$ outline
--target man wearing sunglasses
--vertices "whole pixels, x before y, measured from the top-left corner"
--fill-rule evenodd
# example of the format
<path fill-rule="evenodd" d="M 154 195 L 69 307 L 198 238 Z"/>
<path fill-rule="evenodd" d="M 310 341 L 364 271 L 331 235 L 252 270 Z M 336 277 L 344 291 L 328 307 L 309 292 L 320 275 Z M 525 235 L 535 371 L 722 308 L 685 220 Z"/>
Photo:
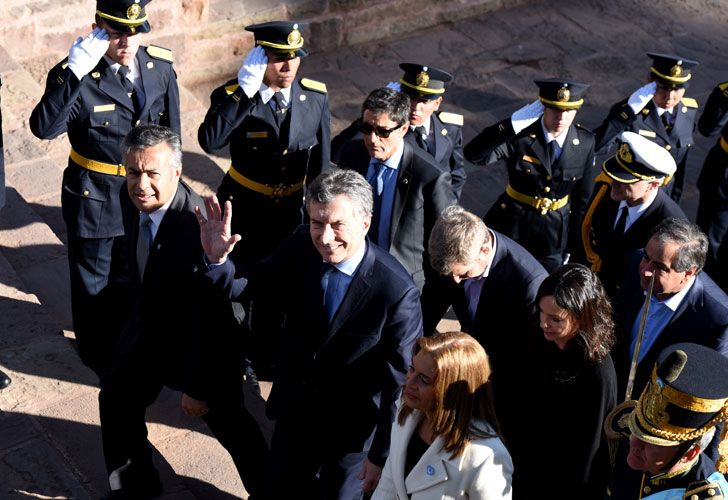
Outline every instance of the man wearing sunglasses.
<path fill-rule="evenodd" d="M 692 77 L 691 70 L 698 62 L 674 55 L 647 53 L 653 61 L 647 84 L 635 91 L 628 99 L 621 101 L 613 106 L 604 122 L 595 131 L 597 137 L 596 154 L 614 155 L 613 147 L 620 132 L 631 131 L 649 139 L 668 150 L 675 160 L 677 169 L 672 183 L 665 187 L 673 200 L 679 203 L 682 193 L 688 154 L 690 148 L 694 142 L 693 135 L 696 125 L 697 103 L 695 99 L 683 97 Z"/>
<path fill-rule="evenodd" d="M 373 188 L 374 208 L 369 236 L 372 241 L 392 254 L 404 266 L 420 289 L 424 286 L 426 269 L 430 269 L 424 256 L 431 229 L 442 211 L 448 206 L 456 203 L 449 171 L 437 165 L 432 157 L 404 139 L 409 129 L 410 100 L 407 95 L 388 88 L 380 88 L 371 92 L 363 104 L 359 127 L 363 137 L 349 141 L 343 146 L 338 163 L 340 167 L 353 169 L 365 176 Z"/>

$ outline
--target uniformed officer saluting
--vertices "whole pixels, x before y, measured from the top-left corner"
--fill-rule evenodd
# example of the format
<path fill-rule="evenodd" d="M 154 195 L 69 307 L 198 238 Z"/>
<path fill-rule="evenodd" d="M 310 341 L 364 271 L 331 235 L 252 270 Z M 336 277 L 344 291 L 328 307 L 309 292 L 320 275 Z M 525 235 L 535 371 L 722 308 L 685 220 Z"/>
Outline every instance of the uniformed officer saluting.
<path fill-rule="evenodd" d="M 693 135 L 698 104 L 694 99 L 684 97 L 691 76 L 691 69 L 699 63 L 680 56 L 648 53 L 653 60 L 649 76 L 649 83 L 635 91 L 629 98 L 614 105 L 600 127 L 595 130 L 597 141 L 597 153 L 607 153 L 619 134 L 624 131 L 634 132 L 655 142 L 669 151 L 675 160 L 677 168 L 673 183 L 667 187 L 671 198 L 679 203 L 682 192 L 688 153 L 693 143 Z"/>
<path fill-rule="evenodd" d="M 302 57 L 307 55 L 299 22 L 270 22 L 245 27 L 255 35 L 255 46 L 248 54 L 236 78 L 213 91 L 210 108 L 198 132 L 199 143 L 206 152 L 212 153 L 229 144 L 232 163 L 217 192 L 220 201 L 231 200 L 236 216 L 231 223 L 233 232 L 241 235 L 246 244 L 235 247 L 240 253 L 233 256 L 234 260 L 245 262 L 256 261 L 270 254 L 302 221 L 304 184 L 329 167 L 330 147 L 330 116 L 325 84 L 308 79 L 296 77 Z"/>
<path fill-rule="evenodd" d="M 93 31 L 85 38 L 79 37 L 72 45 L 68 57 L 52 68 L 48 75 L 45 93 L 31 114 L 29 127 L 38 138 L 51 139 L 67 131 L 71 147 L 69 162 L 64 172 L 61 198 L 63 214 L 67 227 L 72 300 L 73 323 L 81 359 L 100 376 L 108 363 L 118 324 L 125 319 L 124 294 L 115 286 L 122 262 L 123 228 L 119 195 L 126 181 L 120 147 L 122 140 L 133 127 L 139 124 L 160 124 L 180 132 L 179 95 L 170 51 L 159 47 L 141 46 L 142 34 L 151 30 L 144 7 L 150 0 L 98 0 Z"/>
<path fill-rule="evenodd" d="M 536 257 L 548 271 L 553 271 L 563 263 L 569 231 L 570 211 L 579 222 L 592 191 L 597 173 L 594 163 L 594 134 L 573 122 L 578 109 L 582 106 L 588 85 L 560 79 L 535 80 L 539 88 L 539 99 L 515 112 L 507 119 L 486 128 L 464 148 L 465 157 L 474 163 L 486 165 L 505 159 L 508 169 L 509 185 L 483 219 L 489 227 L 517 241 Z"/>

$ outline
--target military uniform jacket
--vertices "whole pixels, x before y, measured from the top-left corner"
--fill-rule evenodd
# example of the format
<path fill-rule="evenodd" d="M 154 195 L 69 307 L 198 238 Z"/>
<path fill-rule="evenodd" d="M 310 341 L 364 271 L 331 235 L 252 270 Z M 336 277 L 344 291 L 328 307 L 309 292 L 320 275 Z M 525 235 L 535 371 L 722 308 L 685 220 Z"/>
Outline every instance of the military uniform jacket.
<path fill-rule="evenodd" d="M 201 146 L 207 153 L 214 153 L 229 144 L 232 164 L 239 173 L 256 182 L 272 186 L 283 184 L 287 186 L 298 184 L 306 177 L 309 182 L 329 167 L 330 147 L 330 115 L 327 95 L 322 85 L 306 79 L 296 79 L 292 85 L 289 111 L 281 130 L 276 123 L 274 113 L 269 103 L 263 103 L 259 93 L 249 98 L 233 79 L 211 93 L 211 105 L 198 131 L 198 139 Z M 241 193 L 247 189 L 238 184 Z"/>
<path fill-rule="evenodd" d="M 681 187 L 686 165 L 688 152 L 694 141 L 693 136 L 696 121 L 697 103 L 693 98 L 683 98 L 681 103 L 674 107 L 675 120 L 672 128 L 668 133 L 652 99 L 636 116 L 625 100 L 614 105 L 605 120 L 595 132 L 597 137 L 596 152 L 607 154 L 616 137 L 622 132 L 630 131 L 645 137 L 668 150 L 675 160 L 677 167 L 675 178 L 676 186 Z"/>
<path fill-rule="evenodd" d="M 698 122 L 698 129 L 702 135 L 709 137 L 719 130 L 723 143 L 720 139 L 709 152 L 698 180 L 698 187 L 702 190 L 714 191 L 720 186 L 724 186 L 727 181 L 725 172 L 728 167 L 728 143 L 728 82 L 717 85 L 710 95 Z M 725 199 L 727 197 L 725 192 L 721 189 L 721 198 Z"/>
<path fill-rule="evenodd" d="M 611 187 L 600 182 L 596 188 L 585 219 L 582 230 L 588 235 L 590 250 L 596 253 L 600 261 L 599 276 L 612 297 L 624 276 L 624 269 L 630 255 L 636 250 L 643 248 L 647 243 L 651 230 L 665 219 L 670 218 L 687 219 L 686 213 L 662 190 L 658 188 L 656 197 L 647 209 L 630 226 L 621 237 L 613 232 L 620 203 L 610 197 Z"/>
<path fill-rule="evenodd" d="M 594 163 L 594 134 L 578 125 L 571 125 L 567 131 L 561 154 L 556 164 L 552 164 L 549 157 L 541 122 L 537 121 L 516 135 L 509 118 L 485 129 L 464 148 L 465 157 L 476 164 L 487 165 L 503 159 L 506 163 L 510 186 L 516 191 L 527 196 L 557 199 L 570 195 L 570 204 L 558 210 L 550 210 L 543 214 L 533 207 L 515 200 L 504 193 L 484 218 L 494 229 L 517 241 L 540 260 L 546 255 L 563 252 L 567 242 L 570 210 L 580 220 L 592 191 L 597 173 Z"/>
<path fill-rule="evenodd" d="M 146 101 L 139 117 L 134 116 L 133 103 L 106 60 L 102 58 L 96 67 L 79 81 L 67 65 L 66 60 L 60 62 L 48 74 L 45 93 L 31 114 L 30 127 L 34 135 L 42 139 L 52 139 L 65 132 L 73 149 L 83 157 L 100 162 L 117 165 L 123 162 L 121 144 L 124 138 L 136 124 L 155 124 L 167 126 L 180 134 L 179 94 L 170 51 L 153 46 L 147 47 L 141 46 L 136 57 Z M 64 218 L 70 234 L 84 238 L 103 238 L 123 235 L 119 193 L 125 182 L 125 177 L 90 171 L 69 160 L 68 167 L 64 172 L 61 198 Z"/>

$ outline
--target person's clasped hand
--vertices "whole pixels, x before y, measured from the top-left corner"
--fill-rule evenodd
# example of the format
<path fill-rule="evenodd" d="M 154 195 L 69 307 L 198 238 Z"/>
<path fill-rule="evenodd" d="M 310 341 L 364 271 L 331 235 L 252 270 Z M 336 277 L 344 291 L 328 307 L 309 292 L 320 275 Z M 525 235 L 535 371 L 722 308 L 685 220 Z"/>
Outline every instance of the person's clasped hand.
<path fill-rule="evenodd" d="M 89 35 L 84 38 L 78 37 L 72 45 L 69 52 L 68 63 L 69 68 L 79 80 L 89 73 L 98 63 L 107 51 L 109 46 L 109 36 L 105 29 L 96 26 Z"/>
<path fill-rule="evenodd" d="M 647 104 L 653 97 L 656 91 L 656 82 L 651 82 L 637 89 L 628 99 L 628 104 L 635 114 L 638 114 Z"/>
<path fill-rule="evenodd" d="M 544 104 L 538 99 L 515 111 L 511 116 L 511 123 L 515 133 L 517 134 L 540 118 L 544 111 Z"/>
<path fill-rule="evenodd" d="M 251 99 L 261 87 L 268 62 L 268 58 L 264 49 L 260 46 L 256 46 L 250 51 L 238 73 L 238 83 L 246 95 Z"/>

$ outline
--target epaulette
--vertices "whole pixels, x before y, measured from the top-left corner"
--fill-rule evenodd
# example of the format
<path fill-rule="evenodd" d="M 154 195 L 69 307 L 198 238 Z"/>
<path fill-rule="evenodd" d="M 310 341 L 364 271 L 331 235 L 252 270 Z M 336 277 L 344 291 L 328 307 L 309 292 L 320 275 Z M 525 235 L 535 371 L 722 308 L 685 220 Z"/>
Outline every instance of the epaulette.
<path fill-rule="evenodd" d="M 591 130 L 585 127 L 578 123 L 576 123 L 575 126 L 581 130 L 582 130 L 592 135 L 595 135 L 595 133 Z"/>
<path fill-rule="evenodd" d="M 725 82 L 720 84 L 719 83 L 718 88 L 722 91 L 726 91 L 728 88 L 728 82 Z"/>
<path fill-rule="evenodd" d="M 153 45 L 149 45 L 146 49 L 147 53 L 151 57 L 171 63 L 173 63 L 173 55 L 172 50 L 161 47 Z"/>
<path fill-rule="evenodd" d="M 301 86 L 308 90 L 313 90 L 322 93 L 327 93 L 326 83 L 320 82 L 306 78 L 302 78 L 300 81 Z"/>
<path fill-rule="evenodd" d="M 696 481 L 689 484 L 683 496 L 683 499 L 690 500 L 720 500 L 725 499 L 725 494 L 728 492 L 723 492 L 719 482 L 713 482 L 707 479 L 699 481 Z"/>
<path fill-rule="evenodd" d="M 687 107 L 692 108 L 698 108 L 698 104 L 696 100 L 692 98 L 686 97 L 681 98 L 681 103 Z"/>
<path fill-rule="evenodd" d="M 231 95 L 236 91 L 240 84 L 236 83 L 224 87 L 225 91 L 226 91 L 227 95 Z"/>
<path fill-rule="evenodd" d="M 446 112 L 441 112 L 436 116 L 444 123 L 455 125 L 462 127 L 464 123 L 464 119 L 463 115 L 454 113 Z"/>

